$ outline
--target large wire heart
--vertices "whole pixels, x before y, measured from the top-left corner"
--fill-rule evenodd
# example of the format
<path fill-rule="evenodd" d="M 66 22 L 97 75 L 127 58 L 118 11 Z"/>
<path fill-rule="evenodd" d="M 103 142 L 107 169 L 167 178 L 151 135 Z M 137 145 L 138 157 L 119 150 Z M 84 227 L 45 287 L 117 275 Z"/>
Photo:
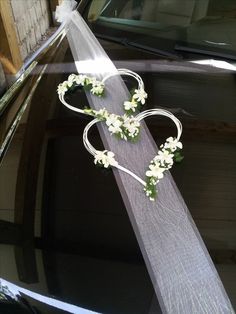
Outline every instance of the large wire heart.
<path fill-rule="evenodd" d="M 132 114 L 134 114 L 136 110 L 140 109 L 141 105 L 144 105 L 145 101 L 147 97 L 147 93 L 144 90 L 144 84 L 141 77 L 136 73 L 130 70 L 126 69 L 118 69 L 118 71 L 110 74 L 105 77 L 100 81 L 93 77 L 89 77 L 85 75 L 78 75 L 72 74 L 69 76 L 67 81 L 65 81 L 58 86 L 58 93 L 60 101 L 68 108 L 73 111 L 83 114 L 89 115 L 95 117 L 100 121 L 104 121 L 106 124 L 110 133 L 121 139 L 132 141 L 137 141 L 140 129 L 140 124 L 137 120 L 133 118 Z M 126 113 L 123 115 L 119 115 L 111 113 L 105 108 L 99 110 L 95 110 L 90 108 L 81 109 L 73 106 L 66 102 L 65 95 L 68 90 L 73 89 L 77 86 L 82 86 L 85 90 L 89 90 L 93 95 L 100 97 L 104 96 L 105 82 L 111 77 L 116 75 L 124 75 L 133 77 L 137 82 L 138 86 L 131 95 L 130 99 L 124 102 L 124 109 Z"/>

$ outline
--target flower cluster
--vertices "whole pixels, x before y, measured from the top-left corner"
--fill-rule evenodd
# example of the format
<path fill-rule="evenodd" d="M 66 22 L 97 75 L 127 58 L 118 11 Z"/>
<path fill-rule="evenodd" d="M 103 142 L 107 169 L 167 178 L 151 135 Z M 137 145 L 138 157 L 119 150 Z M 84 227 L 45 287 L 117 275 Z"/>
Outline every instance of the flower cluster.
<path fill-rule="evenodd" d="M 132 93 L 130 101 L 125 101 L 123 107 L 124 105 L 124 109 L 127 115 L 130 115 L 134 113 L 135 111 L 140 109 L 141 105 L 144 105 L 147 97 L 147 94 L 144 89 L 135 89 L 133 95 Z"/>
<path fill-rule="evenodd" d="M 111 114 L 104 108 L 98 111 L 88 108 L 83 110 L 85 113 L 97 118 L 101 121 L 105 121 L 105 122 L 108 127 L 109 132 L 113 135 L 114 135 L 120 139 L 127 140 L 134 142 L 137 140 L 140 132 L 140 122 L 135 119 L 135 117 L 125 115 L 119 116 L 121 115 Z"/>
<path fill-rule="evenodd" d="M 158 151 L 158 153 L 151 162 L 149 166 L 149 170 L 146 171 L 146 186 L 144 189 L 146 193 L 150 200 L 154 201 L 157 193 L 156 188 L 156 184 L 162 179 L 164 175 L 164 171 L 168 170 L 172 167 L 174 162 L 180 162 L 183 158 L 179 151 L 183 148 L 183 144 L 173 137 L 169 137 L 164 144 L 160 146 L 161 150 Z"/>
<path fill-rule="evenodd" d="M 57 91 L 59 95 L 60 96 L 64 97 L 65 93 L 70 90 L 74 90 L 73 89 L 78 86 L 82 87 L 86 90 L 88 90 L 94 95 L 101 97 L 104 95 L 104 88 L 105 90 L 104 84 L 100 81 L 93 77 L 89 77 L 85 75 L 79 74 L 80 75 L 71 74 L 66 81 L 58 85 Z"/>
<path fill-rule="evenodd" d="M 105 168 L 107 168 L 111 166 L 117 166 L 118 164 L 114 157 L 115 155 L 114 153 L 106 150 L 102 151 L 96 151 L 95 160 L 94 158 L 94 163 L 103 166 Z"/>
<path fill-rule="evenodd" d="M 117 136 L 118 138 L 126 140 L 135 141 L 137 140 L 140 130 L 140 123 L 133 117 L 129 117 L 126 115 L 120 116 L 115 114 L 111 114 L 107 117 L 106 122 L 107 127 L 108 125 L 108 130 L 113 134 Z"/>

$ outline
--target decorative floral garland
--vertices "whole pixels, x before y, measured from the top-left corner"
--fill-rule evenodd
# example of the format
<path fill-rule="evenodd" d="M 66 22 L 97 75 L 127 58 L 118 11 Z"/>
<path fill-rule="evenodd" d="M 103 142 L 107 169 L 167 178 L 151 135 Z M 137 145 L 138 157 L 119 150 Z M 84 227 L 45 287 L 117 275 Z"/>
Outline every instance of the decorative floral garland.
<path fill-rule="evenodd" d="M 144 89 L 135 89 L 133 93 L 131 91 L 131 97 L 129 101 L 125 101 L 123 107 L 124 105 L 124 109 L 127 115 L 132 115 L 136 110 L 140 111 L 142 105 L 144 105 L 146 101 L 147 95 L 147 94 Z"/>
<path fill-rule="evenodd" d="M 118 115 L 114 114 L 110 114 L 105 108 L 101 109 L 98 111 L 88 108 L 89 109 L 84 109 L 84 112 L 96 118 L 100 121 L 105 121 L 106 124 L 110 133 L 120 139 L 127 140 L 134 142 L 137 141 L 140 131 L 140 123 L 132 116 L 123 115 L 123 116 Z"/>
<path fill-rule="evenodd" d="M 68 79 L 58 85 L 57 92 L 59 96 L 64 97 L 65 93 L 68 91 L 72 90 L 76 87 L 82 87 L 86 90 L 89 90 L 92 94 L 97 96 L 100 97 L 104 96 L 105 87 L 103 83 L 95 78 L 80 74 L 76 75 L 77 74 L 73 74 L 69 75 Z"/>
<path fill-rule="evenodd" d="M 163 178 L 163 173 L 167 170 L 171 169 L 175 161 L 176 162 L 180 162 L 184 158 L 181 154 L 180 151 L 183 147 L 182 143 L 175 138 L 169 137 L 164 144 L 161 145 L 157 155 L 153 158 L 149 165 L 149 170 L 146 171 L 146 185 L 144 190 L 151 201 L 154 201 L 157 195 L 156 185 L 159 181 L 159 180 Z"/>

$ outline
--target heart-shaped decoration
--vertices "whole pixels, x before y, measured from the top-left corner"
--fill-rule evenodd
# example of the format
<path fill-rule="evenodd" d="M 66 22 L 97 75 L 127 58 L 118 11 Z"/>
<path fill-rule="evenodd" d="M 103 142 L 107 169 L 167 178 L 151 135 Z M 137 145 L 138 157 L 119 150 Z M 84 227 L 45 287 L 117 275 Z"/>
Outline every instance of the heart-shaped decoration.
<path fill-rule="evenodd" d="M 160 149 L 155 157 L 151 161 L 146 172 L 146 181 L 145 181 L 130 170 L 119 164 L 115 157 L 114 153 L 106 150 L 102 151 L 96 150 L 91 144 L 88 139 L 88 132 L 92 126 L 101 121 L 97 118 L 91 121 L 85 128 L 83 134 L 83 139 L 84 145 L 88 152 L 94 156 L 94 163 L 101 165 L 106 168 L 111 166 L 116 168 L 128 174 L 143 185 L 147 196 L 153 201 L 156 196 L 156 185 L 163 176 L 165 171 L 170 169 L 173 165 L 174 161 L 179 161 L 183 158 L 180 154 L 180 151 L 184 145 L 179 141 L 182 133 L 182 125 L 180 121 L 170 112 L 166 110 L 160 109 L 150 109 L 152 110 L 147 110 L 139 114 L 133 119 L 138 123 L 142 120 L 149 116 L 153 116 L 158 115 L 169 117 L 175 124 L 177 129 L 177 138 L 169 137 L 165 143 L 160 146 Z"/>
<path fill-rule="evenodd" d="M 141 105 L 144 105 L 147 97 L 147 94 L 144 89 L 144 84 L 141 77 L 136 73 L 130 70 L 126 69 L 118 69 L 118 72 L 107 75 L 109 76 L 104 77 L 102 81 L 99 81 L 95 78 L 84 75 L 78 74 L 80 75 L 71 74 L 68 78 L 68 80 L 60 84 L 57 89 L 60 101 L 68 108 L 73 111 L 84 114 L 92 116 L 96 118 L 100 121 L 104 121 L 108 127 L 109 132 L 119 138 L 124 140 L 137 141 L 140 129 L 140 123 L 131 116 L 137 109 L 140 109 Z M 138 83 L 138 88 L 134 90 L 129 101 L 125 101 L 123 106 L 126 113 L 125 115 L 118 115 L 109 113 L 105 108 L 97 111 L 90 108 L 80 109 L 69 104 L 65 101 L 65 97 L 66 92 L 78 86 L 90 91 L 94 95 L 100 97 L 104 96 L 105 90 L 105 83 L 108 79 L 115 75 L 124 75 L 133 77 Z"/>

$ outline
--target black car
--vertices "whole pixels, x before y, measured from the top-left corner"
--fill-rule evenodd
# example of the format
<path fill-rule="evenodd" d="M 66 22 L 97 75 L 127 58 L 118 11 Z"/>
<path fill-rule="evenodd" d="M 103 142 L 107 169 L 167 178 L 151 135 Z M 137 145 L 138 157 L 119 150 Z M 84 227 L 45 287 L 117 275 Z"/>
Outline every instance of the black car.
<path fill-rule="evenodd" d="M 22 309 L 35 313 L 59 313 L 64 312 L 83 313 L 83 308 L 97 313 L 126 314 L 161 313 L 166 309 L 161 301 L 163 296 L 156 296 L 159 284 L 149 263 L 149 248 L 144 233 L 140 232 L 139 216 L 135 216 L 134 206 L 122 189 L 117 173 L 95 167 L 92 158 L 84 148 L 82 139 L 83 129 L 92 118 L 67 110 L 60 102 L 56 92 L 58 84 L 66 80 L 69 74 L 76 72 L 73 56 L 64 33 L 60 29 L 48 45 L 27 68 L 23 78 L 15 83 L 16 88 L 7 92 L 0 102 L 0 134 L 1 138 L 0 161 L 0 235 L 1 242 L 0 277 L 16 285 L 38 293 L 38 300 L 23 291 L 19 302 Z M 142 110 L 157 108 L 166 109 L 178 117 L 183 125 L 184 160 L 170 170 L 174 181 L 167 175 L 178 196 L 182 196 L 208 250 L 232 305 L 236 304 L 236 111 L 236 82 L 235 78 L 236 40 L 236 3 L 232 0 L 219 1 L 213 0 L 86 0 L 79 3 L 78 10 L 117 68 L 127 68 L 138 73 L 143 79 L 148 98 Z M 166 119 L 149 119 L 146 123 L 155 142 L 159 145 L 176 130 Z M 85 91 L 76 88 L 68 97 L 75 107 L 89 106 Z M 91 141 L 100 149 L 107 149 L 103 136 L 95 128 L 91 135 Z M 40 295 L 63 301 L 60 309 L 46 305 Z M 0 298 L 2 308 L 6 311 L 6 302 L 16 305 L 13 295 Z M 129 91 L 136 87 L 133 78 L 123 77 Z M 151 216 L 146 211 L 142 222 L 144 231 Z M 163 250 L 156 255 L 157 261 L 165 252 L 167 242 L 163 242 Z M 161 238 L 156 237 L 156 246 L 160 245 Z M 203 307 L 202 313 L 213 313 Z M 161 223 L 154 216 L 153 224 Z M 171 313 L 184 313 L 175 309 Z M 168 258 L 161 263 L 168 265 Z M 174 280 L 170 271 L 169 280 Z M 199 241 L 198 231 L 194 229 Z M 234 313 L 229 310 L 224 313 Z"/>

